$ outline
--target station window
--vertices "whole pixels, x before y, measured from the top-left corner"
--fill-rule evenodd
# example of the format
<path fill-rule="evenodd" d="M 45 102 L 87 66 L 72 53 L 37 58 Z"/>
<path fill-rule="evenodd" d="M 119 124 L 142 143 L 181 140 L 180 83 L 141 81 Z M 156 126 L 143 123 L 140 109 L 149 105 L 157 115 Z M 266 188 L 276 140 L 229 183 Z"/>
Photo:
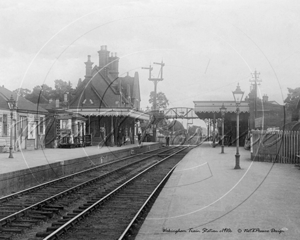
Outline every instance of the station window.
<path fill-rule="evenodd" d="M 20 131 L 22 136 L 26 136 L 27 132 L 27 117 L 23 116 L 20 116 Z"/>
<path fill-rule="evenodd" d="M 40 117 L 40 124 L 39 122 L 40 126 L 40 130 L 39 128 L 40 132 L 38 133 L 43 134 L 44 134 L 44 121 L 43 117 Z"/>
<path fill-rule="evenodd" d="M 8 136 L 8 125 L 7 118 L 7 114 L 3 114 L 3 136 Z"/>
<path fill-rule="evenodd" d="M 68 120 L 61 120 L 62 124 L 62 127 L 60 128 L 64 129 L 68 129 L 69 128 L 68 124 Z"/>

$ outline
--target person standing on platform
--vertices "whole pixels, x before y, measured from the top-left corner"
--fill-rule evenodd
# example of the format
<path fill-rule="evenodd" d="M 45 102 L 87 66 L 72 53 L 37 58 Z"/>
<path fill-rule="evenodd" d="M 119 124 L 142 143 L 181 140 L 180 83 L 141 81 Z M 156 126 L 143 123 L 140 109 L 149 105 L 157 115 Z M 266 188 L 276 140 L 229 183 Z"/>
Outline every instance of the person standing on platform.
<path fill-rule="evenodd" d="M 118 133 L 117 140 L 117 146 L 121 147 L 122 145 L 122 137 L 123 139 L 122 133 L 122 129 L 120 128 Z"/>
<path fill-rule="evenodd" d="M 169 138 L 170 140 L 168 133 L 165 138 L 166 140 L 166 146 L 169 146 Z"/>
<path fill-rule="evenodd" d="M 140 147 L 141 144 L 141 133 L 139 131 L 137 135 L 138 137 L 138 143 Z"/>

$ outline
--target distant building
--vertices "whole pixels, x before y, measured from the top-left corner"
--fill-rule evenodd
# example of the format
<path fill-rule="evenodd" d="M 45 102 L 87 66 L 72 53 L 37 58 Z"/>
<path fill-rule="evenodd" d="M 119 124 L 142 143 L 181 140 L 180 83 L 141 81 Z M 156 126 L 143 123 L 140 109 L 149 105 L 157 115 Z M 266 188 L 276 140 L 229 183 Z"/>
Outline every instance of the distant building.
<path fill-rule="evenodd" d="M 220 124 L 218 124 L 218 119 L 221 119 L 221 114 L 220 109 L 224 103 L 226 109 L 226 113 L 224 119 L 224 133 L 227 137 L 226 138 L 226 143 L 230 145 L 231 144 L 235 144 L 236 138 L 236 125 L 237 127 L 236 119 L 237 121 L 236 114 L 236 103 L 233 101 L 194 101 L 194 106 L 195 106 L 194 110 L 197 116 L 201 119 L 206 121 L 208 125 L 208 134 L 212 134 L 216 132 L 222 133 Z M 239 107 L 240 111 L 239 118 L 239 135 L 240 139 L 239 143 L 242 147 L 244 144 L 244 140 L 249 128 L 249 116 L 250 116 L 248 103 L 244 101 L 241 102 Z"/>
<path fill-rule="evenodd" d="M 13 111 L 13 123 L 12 127 L 13 148 L 15 151 L 24 149 L 31 150 L 37 149 L 44 148 L 45 130 L 45 118 L 48 112 L 43 108 L 12 92 L 2 86 L 0 89 L 0 134 L 1 144 L 5 143 L 6 147 L 10 147 L 11 112 L 8 105 L 7 101 L 12 97 L 16 102 L 16 110 Z"/>
<path fill-rule="evenodd" d="M 244 145 L 244 140 L 249 130 L 254 129 L 263 129 L 265 130 L 269 128 L 282 128 L 284 124 L 284 113 L 283 106 L 279 104 L 275 101 L 269 101 L 267 95 L 264 95 L 262 100 L 257 97 L 256 108 L 254 99 L 253 95 L 249 94 L 249 96 L 241 103 L 239 107 L 240 111 L 239 120 L 240 120 L 239 125 L 240 145 Z M 207 119 L 209 124 L 209 132 L 214 131 L 214 129 L 218 129 L 219 134 L 221 131 L 221 127 L 217 120 L 221 118 L 220 109 L 223 103 L 227 109 L 224 120 L 224 129 L 225 135 L 229 136 L 235 142 L 236 134 L 236 105 L 234 101 L 194 101 L 195 107 L 194 109 L 197 116 L 202 120 Z"/>
<path fill-rule="evenodd" d="M 101 50 L 98 51 L 99 57 L 99 66 L 93 66 L 90 55 L 85 63 L 86 67 L 86 74 L 83 81 L 79 79 L 77 88 L 75 93 L 73 93 L 72 100 L 69 104 L 69 111 L 79 113 L 88 118 L 86 126 L 86 130 L 87 134 L 91 134 L 93 144 L 119 145 L 127 139 L 127 143 L 134 143 L 136 134 L 136 123 L 141 120 L 149 120 L 149 116 L 140 110 L 140 103 L 141 99 L 140 95 L 139 76 L 136 71 L 133 77 L 128 75 L 124 77 L 119 77 L 118 67 L 119 59 L 116 53 L 111 55 L 106 46 L 101 46 Z"/>
<path fill-rule="evenodd" d="M 255 108 L 255 103 L 253 95 L 250 92 L 249 97 L 249 99 L 248 99 L 250 115 L 249 124 L 250 129 L 265 129 L 277 127 L 282 128 L 284 124 L 284 110 L 283 105 L 278 104 L 276 101 L 269 101 L 267 94 L 263 96 L 262 99 L 257 98 L 256 102 L 256 106 Z"/>

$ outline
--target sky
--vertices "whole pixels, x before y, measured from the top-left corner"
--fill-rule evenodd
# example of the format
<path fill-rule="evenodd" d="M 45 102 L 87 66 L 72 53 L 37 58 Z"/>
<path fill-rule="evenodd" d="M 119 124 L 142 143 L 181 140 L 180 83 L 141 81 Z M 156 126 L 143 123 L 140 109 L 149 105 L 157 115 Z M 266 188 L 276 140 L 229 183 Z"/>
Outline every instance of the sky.
<path fill-rule="evenodd" d="M 87 55 L 91 55 L 91 59 L 95 65 L 99 65 L 98 52 L 102 45 L 107 45 L 108 50 L 117 54 L 119 58 L 119 76 L 139 74 L 141 94 L 141 106 L 144 110 L 149 104 L 149 96 L 154 87 L 152 82 L 148 81 L 149 72 L 141 67 L 147 67 L 151 64 L 153 68 L 152 77 L 158 77 L 160 67 L 152 63 L 164 61 L 163 76 L 164 80 L 158 83 L 158 91 L 164 92 L 169 100 L 169 107 L 194 107 L 193 101 L 218 100 L 233 100 L 232 92 L 239 83 L 246 96 L 250 90 L 251 73 L 257 70 L 262 81 L 259 87 L 259 95 L 268 95 L 270 99 L 282 104 L 287 95 L 287 88 L 300 88 L 300 47 L 300 2 L 296 0 L 220 0 L 167 0 L 163 1 L 125 0 L 119 1 L 87 0 L 83 1 L 73 0 L 21 0 L 0 0 L 0 65 L 0 84 L 12 91 L 20 87 L 32 90 L 34 86 L 46 84 L 54 88 L 54 79 L 60 79 L 71 82 L 75 88 L 79 78 L 84 78 Z"/>

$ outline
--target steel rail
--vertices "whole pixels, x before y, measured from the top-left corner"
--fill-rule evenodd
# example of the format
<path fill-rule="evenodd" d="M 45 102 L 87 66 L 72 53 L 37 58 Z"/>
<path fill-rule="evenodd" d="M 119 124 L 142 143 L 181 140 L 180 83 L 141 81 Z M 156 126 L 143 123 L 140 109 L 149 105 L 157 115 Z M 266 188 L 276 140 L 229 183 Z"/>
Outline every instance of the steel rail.
<path fill-rule="evenodd" d="M 169 156 L 162 159 L 158 162 L 140 172 L 127 181 L 116 188 L 105 196 L 100 199 L 84 210 L 76 216 L 67 222 L 51 233 L 46 237 L 42 240 L 49 240 L 56 239 L 63 234 L 78 222 L 95 209 L 115 194 L 120 190 L 124 188 L 127 185 L 140 176 L 145 173 L 157 166 L 171 157 L 184 150 L 188 148 L 189 147 L 185 147 L 174 153 L 171 153 Z"/>
<path fill-rule="evenodd" d="M 12 214 L 1 219 L 0 220 L 0 225 L 4 225 L 14 220 L 19 217 L 26 215 L 26 212 L 32 210 L 36 209 L 52 202 L 58 199 L 63 197 L 68 194 L 72 192 L 82 188 L 96 181 L 98 181 L 109 176 L 110 175 L 125 168 L 129 167 L 135 164 L 143 161 L 152 157 L 156 156 L 157 154 L 153 155 L 149 155 L 132 163 L 120 167 L 102 175 L 86 181 L 67 189 L 61 192 L 51 196 L 45 199 L 21 210 Z M 166 152 L 175 149 L 173 148 L 169 148 L 162 152 Z"/>
<path fill-rule="evenodd" d="M 138 221 L 138 218 L 142 212 L 146 207 L 149 202 L 154 198 L 154 196 L 166 182 L 167 180 L 178 165 L 181 162 L 179 161 L 166 175 L 160 182 L 157 186 L 152 192 L 148 198 L 146 199 L 144 203 L 140 208 L 126 228 L 118 239 L 118 240 L 122 240 L 125 238 L 126 240 L 127 235 L 130 234 L 130 230 L 133 226 L 136 221 Z M 191 148 L 195 148 L 197 146 L 191 145 Z M 187 145 L 187 147 L 182 150 L 182 151 L 190 147 L 188 147 Z M 199 146 L 199 145 L 200 144 L 196 145 Z"/>
<path fill-rule="evenodd" d="M 146 152 L 128 156 L 117 160 L 101 164 L 75 173 L 65 176 L 49 181 L 34 186 L 5 196 L 1 197 L 0 198 L 0 202 L 14 198 L 17 196 L 22 195 L 46 186 L 61 181 L 66 180 L 75 176 L 77 176 L 81 174 L 84 174 L 90 171 L 93 171 L 99 168 L 123 161 L 127 159 L 141 155 L 143 155 L 146 153 L 150 153 L 154 151 L 159 150 L 157 149 L 149 151 Z"/>
<path fill-rule="evenodd" d="M 137 220 L 139 216 L 142 212 L 146 206 L 152 199 L 159 189 L 163 186 L 174 170 L 177 167 L 178 163 L 167 173 L 167 174 L 161 181 L 144 203 L 133 218 L 124 231 L 118 239 L 118 240 L 122 240 L 129 232 L 133 225 Z"/>

